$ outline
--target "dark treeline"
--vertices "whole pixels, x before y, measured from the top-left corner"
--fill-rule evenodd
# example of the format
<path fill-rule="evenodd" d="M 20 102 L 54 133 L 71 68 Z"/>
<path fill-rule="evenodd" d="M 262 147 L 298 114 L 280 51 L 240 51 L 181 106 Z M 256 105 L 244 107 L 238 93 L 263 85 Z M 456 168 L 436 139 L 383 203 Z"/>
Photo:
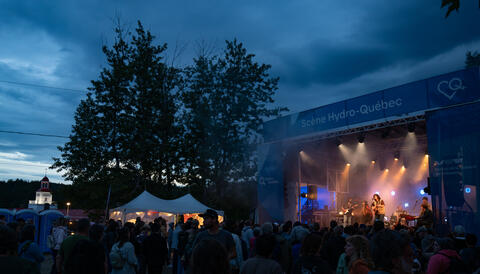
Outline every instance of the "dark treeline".
<path fill-rule="evenodd" d="M 29 200 L 35 200 L 35 193 L 40 187 L 40 181 L 27 181 L 19 179 L 15 179 L 17 180 L 0 181 L 0 208 L 27 208 Z M 64 208 L 68 198 L 70 185 L 61 184 L 55 183 L 50 183 L 50 188 L 52 192 L 54 200 L 59 206 L 60 208 Z"/>
<path fill-rule="evenodd" d="M 64 172 L 65 179 L 72 182 L 73 194 L 83 208 L 104 208 L 109 186 L 112 191 L 110 207 L 129 200 L 145 189 L 162 198 L 171 199 L 189 192 L 201 201 L 212 207 L 221 208 L 238 216 L 247 214 L 255 199 L 256 146 L 260 141 L 262 120 L 279 116 L 286 108 L 272 107 L 274 93 L 278 88 L 278 78 L 270 76 L 270 65 L 257 63 L 238 40 L 226 41 L 225 48 L 217 55 L 202 47 L 190 65 L 179 67 L 167 56 L 167 44 L 155 44 L 155 37 L 139 23 L 133 34 L 117 27 L 114 45 L 103 47 L 107 65 L 101 72 L 97 80 L 92 81 L 87 98 L 81 101 L 75 113 L 75 120 L 69 142 L 59 148 L 62 157 L 55 158 L 53 168 Z"/>

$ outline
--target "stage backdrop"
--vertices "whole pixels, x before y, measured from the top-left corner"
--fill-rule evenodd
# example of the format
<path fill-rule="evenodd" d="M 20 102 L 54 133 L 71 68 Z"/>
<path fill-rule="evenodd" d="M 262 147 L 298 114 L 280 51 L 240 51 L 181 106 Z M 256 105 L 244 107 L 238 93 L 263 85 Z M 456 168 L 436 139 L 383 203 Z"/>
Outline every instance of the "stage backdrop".
<path fill-rule="evenodd" d="M 274 144 L 269 144 L 261 145 L 258 150 L 259 154 L 258 169 L 259 167 L 258 182 L 258 207 L 259 221 L 264 222 L 268 221 L 283 222 L 284 216 L 284 193 L 283 170 L 283 155 L 281 142 Z"/>
<path fill-rule="evenodd" d="M 456 225 L 461 224 L 470 232 L 475 232 L 480 237 L 480 215 L 478 211 L 480 207 L 479 201 L 480 157 L 480 102 L 428 112 L 426 113 L 427 127 L 428 149 L 430 157 L 429 161 L 433 206 L 436 210 L 435 215 L 440 228 L 452 228 Z"/>

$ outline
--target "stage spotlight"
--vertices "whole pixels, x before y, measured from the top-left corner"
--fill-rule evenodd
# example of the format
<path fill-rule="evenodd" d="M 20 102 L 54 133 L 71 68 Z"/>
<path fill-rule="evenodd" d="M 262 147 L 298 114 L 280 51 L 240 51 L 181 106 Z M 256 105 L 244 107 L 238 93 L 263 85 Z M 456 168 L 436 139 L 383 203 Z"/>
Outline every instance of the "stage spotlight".
<path fill-rule="evenodd" d="M 341 139 L 337 137 L 335 140 L 336 146 L 338 147 L 342 145 L 342 143 Z"/>
<path fill-rule="evenodd" d="M 409 203 L 405 203 L 404 206 L 406 208 L 410 207 L 409 206 Z"/>
<path fill-rule="evenodd" d="M 385 168 L 385 172 L 389 172 L 389 171 L 388 167 L 386 170 Z"/>
<path fill-rule="evenodd" d="M 352 164 L 348 163 L 347 162 L 346 166 L 350 166 Z"/>
<path fill-rule="evenodd" d="M 407 126 L 408 132 L 413 133 L 415 132 L 415 123 L 409 123 Z"/>
<path fill-rule="evenodd" d="M 392 190 L 390 194 L 393 196 L 395 196 L 396 192 Z"/>
<path fill-rule="evenodd" d="M 372 160 L 371 163 L 372 164 L 374 165 L 376 163 L 375 160 Z"/>
<path fill-rule="evenodd" d="M 394 160 L 397 161 L 399 160 L 400 156 L 400 152 L 395 152 L 394 156 Z"/>
<path fill-rule="evenodd" d="M 358 142 L 360 143 L 364 143 L 365 139 L 365 135 L 366 134 L 362 133 L 358 135 L 357 138 Z"/>
<path fill-rule="evenodd" d="M 465 193 L 467 193 L 467 194 L 471 193 L 471 188 L 470 187 L 466 187 L 465 189 Z"/>
<path fill-rule="evenodd" d="M 420 193 L 421 195 L 425 195 L 425 191 L 422 189 L 421 188 Z"/>
<path fill-rule="evenodd" d="M 377 191 L 377 192 L 374 193 L 378 195 L 381 193 Z"/>
<path fill-rule="evenodd" d="M 405 166 L 402 166 L 401 169 L 403 171 L 406 169 Z"/>

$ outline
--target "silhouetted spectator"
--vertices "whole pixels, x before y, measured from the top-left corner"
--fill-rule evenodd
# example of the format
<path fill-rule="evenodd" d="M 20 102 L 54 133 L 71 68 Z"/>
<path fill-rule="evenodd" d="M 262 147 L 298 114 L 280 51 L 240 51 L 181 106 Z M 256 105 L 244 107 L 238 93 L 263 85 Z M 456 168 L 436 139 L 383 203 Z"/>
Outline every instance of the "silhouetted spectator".
<path fill-rule="evenodd" d="M 313 274 L 324 273 L 331 273 L 331 270 L 329 264 L 319 256 L 322 241 L 322 237 L 317 233 L 313 233 L 306 236 L 303 241 L 298 261 L 294 264 L 293 271 L 294 274 L 298 274 L 309 273 Z"/>
<path fill-rule="evenodd" d="M 413 251 L 408 240 L 402 236 L 399 232 L 389 230 L 377 232 L 370 241 L 370 251 L 374 264 L 374 270 L 378 273 L 411 273 L 413 266 Z"/>
<path fill-rule="evenodd" d="M 88 240 L 88 234 L 90 223 L 88 219 L 80 219 L 77 224 L 77 233 L 68 237 L 63 241 L 61 245 L 56 259 L 57 273 L 61 274 L 62 273 L 69 273 L 64 271 L 65 265 L 69 258 L 72 251 L 76 244 L 80 240 Z"/>
<path fill-rule="evenodd" d="M 133 244 L 130 241 L 130 228 L 126 226 L 119 231 L 118 236 L 118 241 L 114 244 L 110 253 L 110 257 L 112 266 L 112 274 L 136 274 L 136 268 L 138 264 Z"/>
<path fill-rule="evenodd" d="M 25 225 L 21 232 L 21 237 L 19 247 L 18 245 L 18 250 L 17 254 L 21 257 L 30 261 L 34 263 L 40 271 L 40 265 L 45 259 L 39 247 L 35 242 L 35 227 L 32 225 Z"/>
<path fill-rule="evenodd" d="M 466 243 L 465 230 L 463 226 L 461 225 L 456 225 L 454 228 L 453 237 L 454 243 L 454 247 L 457 252 L 458 252 L 462 249 L 466 248 L 467 247 Z"/>
<path fill-rule="evenodd" d="M 117 238 L 118 227 L 119 227 L 117 222 L 115 222 L 115 220 L 110 219 L 107 226 L 103 240 L 104 244 L 107 249 L 107 252 L 110 252 L 113 245 L 114 245 Z"/>
<path fill-rule="evenodd" d="M 160 224 L 153 223 L 151 227 L 152 234 L 147 237 L 144 241 L 144 252 L 148 273 L 151 274 L 162 273 L 163 267 L 167 261 L 168 251 L 166 239 L 161 235 L 160 230 Z"/>
<path fill-rule="evenodd" d="M 191 274 L 229 274 L 229 257 L 227 252 L 224 246 L 218 241 L 212 238 L 204 238 L 198 242 L 195 246 L 192 254 L 191 263 Z"/>
<path fill-rule="evenodd" d="M 329 263 L 331 270 L 336 269 L 338 261 L 341 255 L 344 251 L 344 248 L 346 244 L 345 238 L 343 236 L 343 228 L 340 226 L 335 226 L 333 230 L 333 234 L 326 238 L 321 249 L 321 254 L 324 259 Z"/>
<path fill-rule="evenodd" d="M 217 212 L 211 209 L 207 209 L 205 213 L 199 215 L 204 219 L 204 226 L 206 230 L 199 233 L 198 234 L 195 241 L 196 242 L 194 245 L 201 240 L 207 238 L 211 238 L 216 240 L 220 242 L 224 247 L 227 251 L 229 255 L 229 259 L 234 259 L 236 256 L 235 244 L 232 235 L 228 232 L 220 229 L 219 227 L 218 216 Z"/>
<path fill-rule="evenodd" d="M 52 252 L 53 264 L 51 271 L 51 274 L 56 274 L 56 258 L 58 254 L 58 252 L 63 241 L 67 238 L 68 234 L 67 229 L 65 226 L 65 220 L 64 218 L 60 218 L 56 220 L 52 229 L 51 234 L 53 241 L 51 249 Z"/>
<path fill-rule="evenodd" d="M 469 266 L 469 271 L 473 272 L 479 268 L 480 267 L 479 263 L 480 257 L 480 255 L 477 248 L 476 249 L 477 239 L 476 235 L 472 234 L 466 234 L 466 243 L 467 247 L 461 250 L 459 254 L 461 257 L 463 262 L 468 266 Z"/>
<path fill-rule="evenodd" d="M 35 264 L 25 259 L 15 256 L 16 251 L 17 247 L 17 235 L 15 231 L 4 225 L 0 225 L 0 272 L 3 273 L 30 274 L 41 274 Z"/>
<path fill-rule="evenodd" d="M 283 273 L 281 266 L 274 260 L 270 259 L 274 249 L 275 245 L 275 239 L 273 235 L 262 235 L 256 239 L 255 246 L 255 250 L 256 256 L 247 260 L 243 265 L 240 270 L 240 274 L 261 274 L 266 273 L 275 274 L 279 274 Z"/>
<path fill-rule="evenodd" d="M 368 239 L 363 236 L 358 235 L 354 235 L 346 239 L 345 253 L 340 257 L 339 262 L 337 268 L 337 273 L 352 273 L 367 274 L 373 266 L 373 262 L 370 255 L 369 247 L 369 243 Z"/>
<path fill-rule="evenodd" d="M 461 258 L 458 254 L 455 249 L 455 243 L 452 239 L 448 238 L 436 238 L 434 245 L 434 249 L 435 253 L 430 259 L 428 263 L 427 274 L 445 273 L 447 274 L 454 273 L 458 273 L 458 269 L 453 270 L 452 267 L 458 268 L 459 267 L 463 268 L 466 272 L 466 266 L 462 263 Z"/>
<path fill-rule="evenodd" d="M 75 245 L 65 266 L 65 272 L 71 274 L 82 274 L 86 273 L 99 274 L 103 274 L 107 273 L 107 268 L 104 248 L 97 242 L 93 241 L 94 240 L 80 239 Z"/>

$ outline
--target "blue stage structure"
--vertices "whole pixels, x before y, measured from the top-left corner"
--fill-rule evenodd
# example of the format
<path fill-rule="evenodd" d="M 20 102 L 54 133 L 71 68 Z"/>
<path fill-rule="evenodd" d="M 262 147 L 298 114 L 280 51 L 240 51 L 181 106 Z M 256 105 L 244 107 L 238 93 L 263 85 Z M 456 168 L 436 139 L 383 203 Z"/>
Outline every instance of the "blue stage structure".
<path fill-rule="evenodd" d="M 450 230 L 456 225 L 461 224 L 469 231 L 480 231 L 480 201 L 479 197 L 480 169 L 480 77 L 480 67 L 473 67 L 390 88 L 376 92 L 268 121 L 263 124 L 263 143 L 259 145 L 257 218 L 259 222 L 271 221 L 282 222 L 291 219 L 291 215 L 286 218 L 286 208 L 300 199 L 289 195 L 293 191 L 300 195 L 300 186 L 291 188 L 286 183 L 285 172 L 297 169 L 301 175 L 301 168 L 290 164 L 296 162 L 302 149 L 302 143 L 336 138 L 349 134 L 358 134 L 391 126 L 406 125 L 411 122 L 422 121 L 426 126 L 429 159 L 428 164 L 432 194 L 431 198 L 437 227 Z M 296 146 L 296 152 L 289 154 L 288 150 Z"/>

